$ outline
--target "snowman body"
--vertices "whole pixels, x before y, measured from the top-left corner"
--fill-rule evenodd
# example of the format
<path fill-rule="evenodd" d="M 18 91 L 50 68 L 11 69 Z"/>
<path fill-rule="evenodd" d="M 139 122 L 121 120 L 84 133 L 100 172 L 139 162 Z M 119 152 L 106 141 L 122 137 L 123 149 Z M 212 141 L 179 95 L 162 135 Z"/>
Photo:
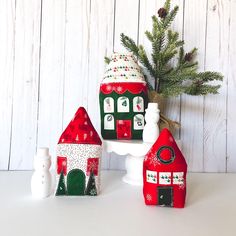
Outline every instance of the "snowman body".
<path fill-rule="evenodd" d="M 143 134 L 143 141 L 145 142 L 154 143 L 157 139 L 159 135 L 159 131 L 158 122 L 160 117 L 159 113 L 158 104 L 156 103 L 148 103 L 148 107 L 146 110 L 145 115 L 145 119 L 146 123 L 144 127 Z"/>
<path fill-rule="evenodd" d="M 38 198 L 43 198 L 47 197 L 51 194 L 52 178 L 49 169 L 51 165 L 51 160 L 49 155 L 45 155 L 45 152 L 44 155 L 36 155 L 34 161 L 34 167 L 35 171 L 33 174 L 31 181 L 31 190 L 33 197 Z"/>

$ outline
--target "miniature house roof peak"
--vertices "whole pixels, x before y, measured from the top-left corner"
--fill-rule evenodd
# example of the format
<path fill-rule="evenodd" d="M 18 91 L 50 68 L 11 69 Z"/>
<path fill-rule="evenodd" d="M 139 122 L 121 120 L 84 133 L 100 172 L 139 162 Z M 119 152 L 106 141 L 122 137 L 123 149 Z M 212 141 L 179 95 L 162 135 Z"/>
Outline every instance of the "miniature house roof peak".
<path fill-rule="evenodd" d="M 184 157 L 177 144 L 176 143 L 174 138 L 169 130 L 165 128 L 166 129 L 163 129 L 158 138 L 147 154 L 147 158 L 146 159 L 147 161 L 155 155 L 157 162 L 166 166 L 176 165 L 185 166 L 187 167 L 187 165 Z"/>
<path fill-rule="evenodd" d="M 79 107 L 73 118 L 68 125 L 62 134 L 59 140 L 58 144 L 67 144 L 65 143 L 74 144 L 90 144 L 101 145 L 102 143 L 100 138 L 98 134 L 93 126 L 85 108 L 83 107 Z"/>
<path fill-rule="evenodd" d="M 108 65 L 107 66 L 104 78 L 102 82 L 103 83 L 114 83 L 118 82 L 118 83 L 122 82 L 133 83 L 131 82 L 142 83 L 146 83 L 143 74 L 139 65 L 135 57 L 132 53 L 113 53 L 111 57 L 111 59 Z"/>

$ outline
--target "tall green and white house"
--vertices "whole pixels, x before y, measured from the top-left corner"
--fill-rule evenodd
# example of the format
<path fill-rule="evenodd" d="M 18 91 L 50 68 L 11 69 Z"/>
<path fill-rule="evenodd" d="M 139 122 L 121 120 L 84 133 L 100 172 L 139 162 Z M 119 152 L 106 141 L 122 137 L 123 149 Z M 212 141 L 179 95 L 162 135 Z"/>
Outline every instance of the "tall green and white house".
<path fill-rule="evenodd" d="M 105 75 L 101 84 L 99 98 L 100 104 L 101 126 L 101 134 L 104 139 L 142 139 L 142 134 L 144 126 L 144 116 L 148 101 L 147 92 L 147 86 L 143 75 L 135 57 L 131 53 L 125 54 L 114 53 L 111 57 L 111 59 L 106 69 Z"/>

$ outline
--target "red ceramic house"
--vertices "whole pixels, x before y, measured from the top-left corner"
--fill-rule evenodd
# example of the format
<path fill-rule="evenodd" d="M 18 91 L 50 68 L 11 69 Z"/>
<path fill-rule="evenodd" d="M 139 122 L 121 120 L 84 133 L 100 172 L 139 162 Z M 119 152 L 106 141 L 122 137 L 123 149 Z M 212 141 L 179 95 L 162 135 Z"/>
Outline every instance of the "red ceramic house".
<path fill-rule="evenodd" d="M 156 205 L 174 207 L 179 208 L 183 208 L 185 204 L 186 188 L 186 181 L 187 165 L 184 157 L 177 145 L 173 137 L 168 129 L 164 129 L 157 140 L 147 154 L 146 154 L 143 165 L 143 192 L 146 205 Z"/>

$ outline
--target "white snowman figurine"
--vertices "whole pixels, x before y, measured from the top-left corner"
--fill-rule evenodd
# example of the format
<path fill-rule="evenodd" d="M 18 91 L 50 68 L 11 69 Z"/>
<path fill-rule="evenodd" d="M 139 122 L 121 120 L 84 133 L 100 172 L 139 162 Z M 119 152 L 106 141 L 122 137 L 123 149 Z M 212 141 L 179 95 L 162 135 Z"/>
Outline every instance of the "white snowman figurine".
<path fill-rule="evenodd" d="M 33 197 L 38 198 L 44 198 L 48 197 L 51 193 L 52 178 L 49 170 L 51 165 L 51 157 L 49 154 L 49 149 L 47 148 L 37 148 L 37 153 L 34 159 L 34 167 L 35 171 L 33 174 L 31 181 L 31 190 Z"/>
<path fill-rule="evenodd" d="M 160 111 L 158 108 L 158 104 L 156 103 L 148 103 L 148 107 L 145 111 L 145 119 L 146 123 L 143 130 L 143 142 L 154 143 L 157 139 L 159 135 L 159 131 L 158 122 L 160 117 L 159 113 Z"/>

